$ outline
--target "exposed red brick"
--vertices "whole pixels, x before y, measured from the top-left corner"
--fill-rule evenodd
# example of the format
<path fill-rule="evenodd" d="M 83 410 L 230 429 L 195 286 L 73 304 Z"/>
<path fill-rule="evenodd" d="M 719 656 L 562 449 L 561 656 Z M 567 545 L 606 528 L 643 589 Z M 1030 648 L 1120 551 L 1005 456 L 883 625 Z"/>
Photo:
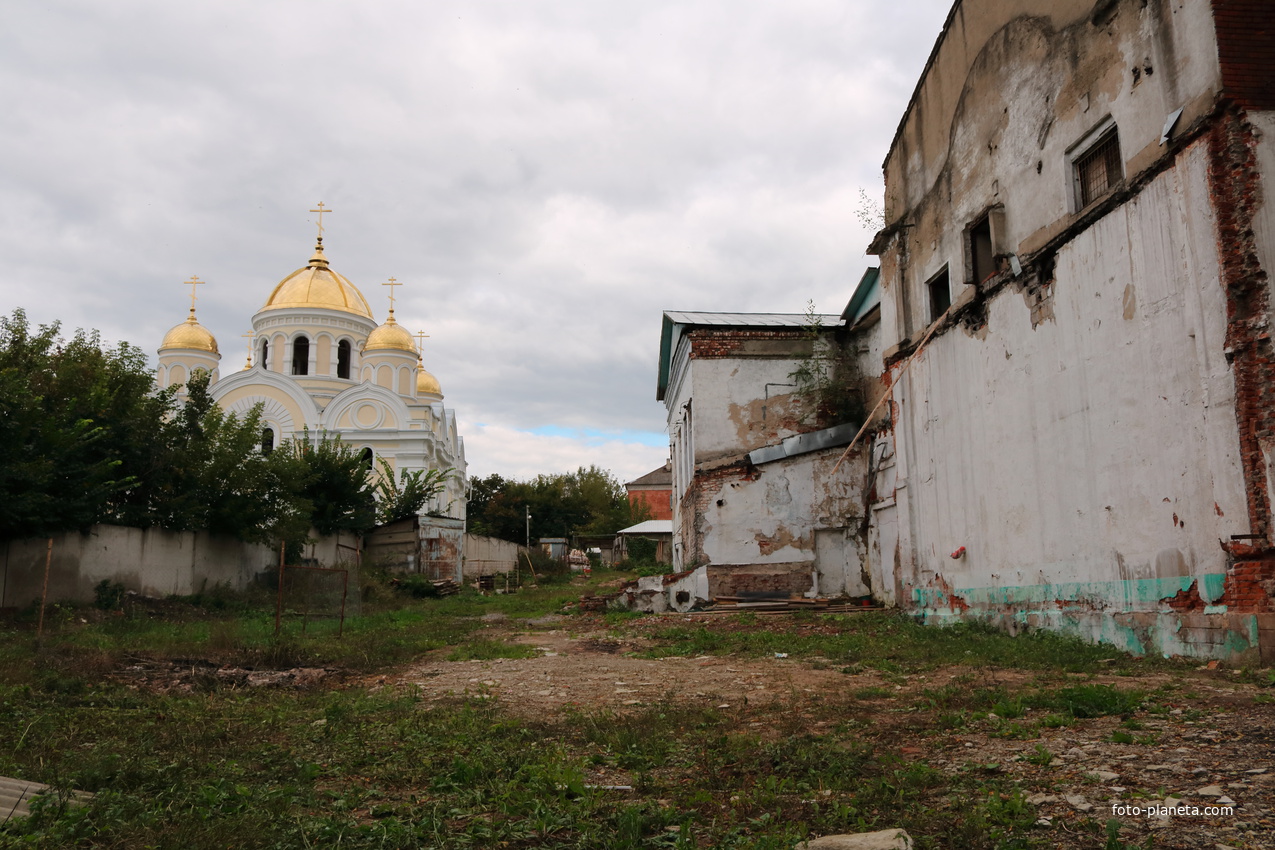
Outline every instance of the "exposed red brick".
<path fill-rule="evenodd" d="M 1266 472 L 1260 437 L 1275 432 L 1275 400 L 1270 392 L 1275 383 L 1275 353 L 1265 327 L 1269 303 L 1269 278 L 1258 257 L 1254 232 L 1255 219 L 1262 200 L 1262 188 L 1256 156 L 1255 132 L 1241 109 L 1232 105 L 1220 112 L 1209 133 L 1209 180 L 1217 224 L 1217 244 L 1227 302 L 1227 326 L 1225 346 L 1231 360 L 1236 389 L 1236 415 L 1251 532 L 1270 540 L 1271 508 L 1266 487 Z M 1233 557 L 1242 557 L 1247 546 L 1232 543 L 1228 548 Z"/>
<path fill-rule="evenodd" d="M 1224 91 L 1227 96 L 1247 109 L 1275 109 L 1275 5 L 1269 0 L 1213 0 L 1213 8 Z"/>

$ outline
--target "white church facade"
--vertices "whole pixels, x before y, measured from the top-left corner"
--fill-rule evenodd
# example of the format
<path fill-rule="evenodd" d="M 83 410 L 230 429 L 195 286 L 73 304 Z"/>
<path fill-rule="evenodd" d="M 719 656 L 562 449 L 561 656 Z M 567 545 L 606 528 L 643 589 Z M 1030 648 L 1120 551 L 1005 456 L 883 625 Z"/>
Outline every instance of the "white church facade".
<path fill-rule="evenodd" d="M 466 507 L 466 462 L 454 412 L 445 407 L 439 382 L 423 365 L 415 339 L 394 317 L 393 296 L 386 322 L 378 324 L 366 299 L 350 281 L 330 268 L 319 237 L 310 261 L 277 284 L 252 319 L 252 354 L 243 369 L 225 376 L 219 372 L 220 355 L 215 337 L 196 320 L 193 303 L 187 320 L 168 331 L 158 351 L 157 385 L 162 388 L 185 383 L 194 369 L 205 369 L 212 375 L 211 395 L 224 410 L 243 416 L 261 404 L 264 449 L 308 432 L 311 438 L 336 436 L 368 457 L 387 461 L 398 477 L 402 470 L 453 469 L 445 490 L 425 508 L 433 525 L 449 525 L 440 515 L 462 526 Z"/>

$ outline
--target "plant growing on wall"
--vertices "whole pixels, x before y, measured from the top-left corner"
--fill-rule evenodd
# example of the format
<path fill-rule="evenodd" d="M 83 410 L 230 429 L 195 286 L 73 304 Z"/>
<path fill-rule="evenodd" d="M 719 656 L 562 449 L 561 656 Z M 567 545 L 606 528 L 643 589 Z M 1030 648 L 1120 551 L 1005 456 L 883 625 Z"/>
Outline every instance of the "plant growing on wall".
<path fill-rule="evenodd" d="M 813 301 L 807 303 L 807 321 L 806 330 L 812 342 L 811 354 L 802 360 L 789 377 L 795 385 L 794 393 L 804 404 L 805 421 L 818 427 L 827 427 L 850 422 L 861 422 L 866 413 L 861 373 L 858 367 L 857 353 L 852 343 L 825 329 Z"/>

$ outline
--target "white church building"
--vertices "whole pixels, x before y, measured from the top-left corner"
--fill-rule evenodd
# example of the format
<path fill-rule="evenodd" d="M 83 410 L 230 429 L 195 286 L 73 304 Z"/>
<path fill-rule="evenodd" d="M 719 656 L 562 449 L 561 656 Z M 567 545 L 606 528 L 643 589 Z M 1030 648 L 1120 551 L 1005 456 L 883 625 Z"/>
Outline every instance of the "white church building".
<path fill-rule="evenodd" d="M 329 266 L 320 235 L 310 261 L 278 282 L 253 317 L 252 354 L 243 369 L 225 376 L 219 372 L 220 355 L 215 337 L 196 320 L 193 299 L 189 317 L 166 334 L 158 350 L 157 384 L 162 388 L 185 383 L 194 369 L 205 369 L 212 374 L 211 395 L 226 410 L 244 417 L 258 404 L 262 407 L 263 449 L 302 434 L 337 436 L 370 459 L 385 459 L 398 476 L 402 470 L 453 469 L 445 490 L 423 510 L 435 516 L 422 518 L 423 524 L 462 529 L 466 506 L 466 462 L 454 412 L 445 407 L 439 382 L 424 366 L 414 338 L 394 317 L 393 299 L 385 322 L 378 324 L 368 303 L 356 286 Z"/>

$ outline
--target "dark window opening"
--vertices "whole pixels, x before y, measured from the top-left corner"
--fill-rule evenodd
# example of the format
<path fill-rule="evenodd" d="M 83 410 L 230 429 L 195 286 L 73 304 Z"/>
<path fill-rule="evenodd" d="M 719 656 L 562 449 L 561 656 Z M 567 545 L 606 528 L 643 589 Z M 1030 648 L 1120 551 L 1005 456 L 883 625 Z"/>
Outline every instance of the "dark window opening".
<path fill-rule="evenodd" d="M 992 241 L 990 216 L 985 216 L 972 226 L 969 231 L 972 283 L 981 283 L 996 272 Z"/>
<path fill-rule="evenodd" d="M 269 368 L 269 344 L 267 340 L 262 340 L 261 347 L 261 357 L 260 364 L 262 368 L 268 370 Z"/>
<path fill-rule="evenodd" d="M 300 336 L 293 342 L 292 374 L 297 375 L 308 375 L 309 348 L 310 348 L 308 337 Z"/>
<path fill-rule="evenodd" d="M 267 427 L 262 430 L 261 445 L 261 452 L 264 454 L 269 454 L 273 451 L 275 436 L 273 429 Z"/>
<path fill-rule="evenodd" d="M 1102 136 L 1080 156 L 1076 159 L 1074 165 L 1079 207 L 1083 208 L 1104 194 L 1122 179 L 1122 165 L 1117 130 L 1113 127 L 1110 131 Z"/>
<path fill-rule="evenodd" d="M 372 470 L 374 459 L 374 451 L 370 448 L 364 448 L 360 455 L 360 459 L 365 470 Z"/>
<path fill-rule="evenodd" d="M 948 268 L 944 268 L 942 272 L 928 282 L 927 286 L 929 291 L 930 309 L 930 320 L 934 321 L 941 317 L 951 305 L 951 298 Z"/>
<path fill-rule="evenodd" d="M 344 379 L 350 379 L 351 343 L 347 340 L 341 340 L 338 346 L 337 377 Z"/>

